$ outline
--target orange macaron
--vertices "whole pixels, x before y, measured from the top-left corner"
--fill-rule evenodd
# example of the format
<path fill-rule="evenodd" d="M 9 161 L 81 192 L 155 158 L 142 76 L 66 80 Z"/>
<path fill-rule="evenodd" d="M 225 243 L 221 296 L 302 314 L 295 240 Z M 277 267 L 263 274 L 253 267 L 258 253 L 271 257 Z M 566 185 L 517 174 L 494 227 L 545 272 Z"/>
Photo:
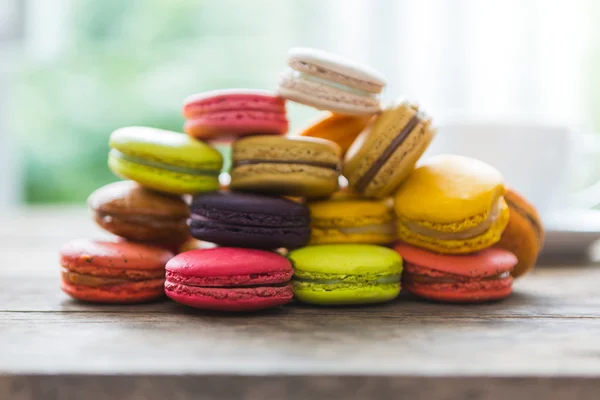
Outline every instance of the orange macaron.
<path fill-rule="evenodd" d="M 395 249 L 402 257 L 404 261 L 404 272 L 402 278 L 403 287 L 409 292 L 419 297 L 435 301 L 457 303 L 477 303 L 502 299 L 509 296 L 512 292 L 512 285 L 513 279 L 510 273 L 518 261 L 515 255 L 506 250 L 497 248 L 489 248 L 475 253 L 460 255 L 439 254 L 417 247 L 402 243 L 397 243 Z"/>
<path fill-rule="evenodd" d="M 364 129 L 374 115 L 351 115 L 337 114 L 328 112 L 323 116 L 300 132 L 298 136 L 315 137 L 329 140 L 338 144 L 342 151 L 344 155 L 355 139 Z"/>
<path fill-rule="evenodd" d="M 503 249 L 509 250 L 517 256 L 518 262 L 511 274 L 516 278 L 525 274 L 534 268 L 539 254 L 543 246 L 545 232 L 540 218 L 535 207 L 522 196 L 512 189 L 508 189 L 504 197 L 509 208 L 510 216 L 508 224 L 496 246 Z"/>
<path fill-rule="evenodd" d="M 121 241 L 102 241 L 83 239 L 77 239 L 68 243 L 61 248 L 60 255 L 62 282 L 61 286 L 62 290 L 75 299 L 92 302 L 105 303 L 138 303 L 157 299 L 164 296 L 165 267 L 168 260 L 174 256 L 171 252 L 161 248 L 143 244 Z"/>

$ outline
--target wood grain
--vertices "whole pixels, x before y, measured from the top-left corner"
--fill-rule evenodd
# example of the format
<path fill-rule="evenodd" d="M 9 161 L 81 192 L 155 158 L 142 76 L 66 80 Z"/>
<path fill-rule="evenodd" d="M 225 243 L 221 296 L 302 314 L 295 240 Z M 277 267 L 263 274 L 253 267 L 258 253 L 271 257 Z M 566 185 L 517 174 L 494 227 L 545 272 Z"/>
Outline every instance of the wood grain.
<path fill-rule="evenodd" d="M 502 302 L 480 305 L 444 305 L 420 301 L 405 294 L 390 304 L 367 307 L 315 308 L 296 304 L 276 310 L 250 315 L 227 315 L 197 311 L 166 301 L 134 306 L 91 305 L 72 301 L 58 289 L 58 246 L 73 236 L 105 236 L 87 221 L 84 210 L 22 212 L 2 220 L 0 234 L 0 399 L 165 399 L 222 399 L 311 398 L 321 396 L 332 399 L 385 398 L 409 397 L 439 399 L 596 398 L 600 385 L 600 296 L 600 268 L 573 264 L 539 269 L 517 282 L 513 296 Z M 36 225 L 35 234 L 27 234 Z"/>
<path fill-rule="evenodd" d="M 401 399 L 487 400 L 526 399 L 575 399 L 579 400 L 597 399 L 598 383 L 594 378 L 512 378 L 476 377 L 459 378 L 454 377 L 402 376 L 352 376 L 346 375 L 324 376 L 225 376 L 220 375 L 148 376 L 109 376 L 97 377 L 73 375 L 57 377 L 43 376 L 0 377 L 0 398 L 16 400 L 42 399 L 47 400 L 146 400 L 153 399 L 202 400 L 207 399 L 230 400 L 253 400 L 280 399 L 301 400 L 322 398 L 330 400 Z"/>

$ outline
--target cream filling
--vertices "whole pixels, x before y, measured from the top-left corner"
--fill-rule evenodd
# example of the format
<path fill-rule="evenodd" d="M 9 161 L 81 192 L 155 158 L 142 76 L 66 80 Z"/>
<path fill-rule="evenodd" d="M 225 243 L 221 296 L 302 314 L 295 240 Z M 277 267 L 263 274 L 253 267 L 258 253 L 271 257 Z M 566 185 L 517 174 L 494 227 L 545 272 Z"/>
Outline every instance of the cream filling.
<path fill-rule="evenodd" d="M 410 282 L 427 284 L 434 283 L 457 283 L 465 281 L 463 280 L 455 279 L 447 277 L 432 277 L 424 275 L 408 275 L 407 278 Z M 507 271 L 496 275 L 485 277 L 479 279 L 475 278 L 471 278 L 472 280 L 483 281 L 500 280 L 508 278 L 510 276 L 510 272 Z"/>
<path fill-rule="evenodd" d="M 368 285 L 377 284 L 388 284 L 397 283 L 401 282 L 401 274 L 395 274 L 397 275 L 392 275 L 380 277 L 371 281 L 361 282 L 353 281 L 351 282 L 339 279 L 333 279 L 329 280 L 323 279 L 318 280 L 318 279 L 313 280 L 311 279 L 294 277 L 292 281 L 299 282 L 329 285 L 346 284 L 351 285 L 355 285 L 360 283 Z"/>
<path fill-rule="evenodd" d="M 393 222 L 382 224 L 375 224 L 367 225 L 356 227 L 344 227 L 338 228 L 338 231 L 345 234 L 376 234 L 391 235 L 395 234 L 395 226 Z"/>
<path fill-rule="evenodd" d="M 167 164 L 160 162 L 126 154 L 115 149 L 111 149 L 109 154 L 112 157 L 136 164 L 161 169 L 172 172 L 200 176 L 213 176 L 217 177 L 221 171 L 216 170 L 202 169 L 198 169 L 183 167 Z"/>
<path fill-rule="evenodd" d="M 378 93 L 373 93 L 368 91 L 356 88 L 313 75 L 304 72 L 298 71 L 288 67 L 288 73 L 294 78 L 328 86 L 343 91 L 363 97 L 367 97 L 375 99 L 378 97 Z"/>
<path fill-rule="evenodd" d="M 102 277 L 85 274 L 71 272 L 63 268 L 61 272 L 63 280 L 73 284 L 83 285 L 93 287 L 98 287 L 112 285 L 117 285 L 127 283 L 132 281 L 126 279 L 110 277 Z"/>
<path fill-rule="evenodd" d="M 474 238 L 484 233 L 496 222 L 500 215 L 502 203 L 502 198 L 500 198 L 492 207 L 486 219 L 480 224 L 474 227 L 458 232 L 440 232 L 420 225 L 412 222 L 405 222 L 404 225 L 412 232 L 440 240 L 462 240 Z"/>
<path fill-rule="evenodd" d="M 147 216 L 137 215 L 131 215 L 129 216 L 117 214 L 112 214 L 105 212 L 97 211 L 98 217 L 105 223 L 109 224 L 116 221 L 120 221 L 125 223 L 138 225 L 142 225 L 157 229 L 177 229 L 186 225 L 187 218 L 176 219 L 172 218 L 164 218 Z"/>

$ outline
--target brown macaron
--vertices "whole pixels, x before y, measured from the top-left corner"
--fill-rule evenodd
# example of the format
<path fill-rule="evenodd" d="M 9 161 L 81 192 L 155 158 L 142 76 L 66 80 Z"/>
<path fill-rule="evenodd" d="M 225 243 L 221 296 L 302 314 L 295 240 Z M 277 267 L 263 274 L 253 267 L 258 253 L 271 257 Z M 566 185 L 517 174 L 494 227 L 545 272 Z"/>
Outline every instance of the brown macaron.
<path fill-rule="evenodd" d="M 511 274 L 516 278 L 525 274 L 534 268 L 539 254 L 543 245 L 545 232 L 539 216 L 534 206 L 512 189 L 508 189 L 504 197 L 510 212 L 510 218 L 508 224 L 496 246 L 510 251 L 517 256 L 518 262 Z"/>
<path fill-rule="evenodd" d="M 415 165 L 434 137 L 436 130 L 432 125 L 432 119 L 419 110 L 418 106 L 406 102 L 398 101 L 375 116 L 352 144 L 346 153 L 343 168 L 343 174 L 348 180 L 349 186 L 359 193 L 367 197 L 385 198 L 393 194 L 414 169 Z"/>
<path fill-rule="evenodd" d="M 94 219 L 99 226 L 111 233 L 133 241 L 179 243 L 183 243 L 189 236 L 189 229 L 187 223 L 189 216 L 189 210 L 185 201 L 179 196 L 168 195 L 146 189 L 132 181 L 121 181 L 103 186 L 91 194 L 88 199 L 88 204 L 94 215 Z"/>

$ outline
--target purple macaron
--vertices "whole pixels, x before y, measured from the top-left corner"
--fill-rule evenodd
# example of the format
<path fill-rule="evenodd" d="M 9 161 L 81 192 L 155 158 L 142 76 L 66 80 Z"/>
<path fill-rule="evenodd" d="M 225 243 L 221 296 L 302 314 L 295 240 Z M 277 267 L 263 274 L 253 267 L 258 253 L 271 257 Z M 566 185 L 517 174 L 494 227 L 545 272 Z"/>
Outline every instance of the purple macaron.
<path fill-rule="evenodd" d="M 195 198 L 190 206 L 191 214 L 190 226 L 192 236 L 198 239 L 224 246 L 270 249 L 282 248 L 293 249 L 306 245 L 310 238 L 310 212 L 307 206 L 283 198 L 235 192 L 215 192 L 201 195 Z"/>

